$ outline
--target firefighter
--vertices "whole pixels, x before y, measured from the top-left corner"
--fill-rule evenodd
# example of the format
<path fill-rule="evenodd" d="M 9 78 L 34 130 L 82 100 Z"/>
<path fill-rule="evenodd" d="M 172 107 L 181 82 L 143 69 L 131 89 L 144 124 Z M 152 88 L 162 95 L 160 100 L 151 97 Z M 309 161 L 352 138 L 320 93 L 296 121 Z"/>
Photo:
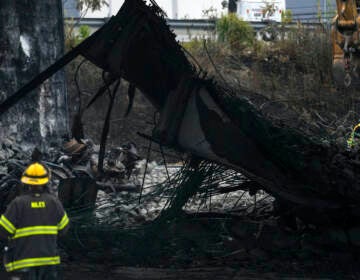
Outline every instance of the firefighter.
<path fill-rule="evenodd" d="M 5 249 L 4 256 L 4 264 L 7 272 L 14 272 L 13 279 L 21 279 L 48 280 L 57 279 L 57 265 L 61 263 L 57 248 L 57 239 L 58 235 L 65 234 L 69 226 L 69 220 L 60 201 L 53 195 L 48 192 L 46 186 L 49 181 L 50 174 L 47 168 L 39 162 L 35 162 L 27 167 L 20 180 L 24 185 L 26 192 L 13 200 L 8 206 L 5 212 L 0 219 L 0 235 L 8 239 L 8 245 Z"/>

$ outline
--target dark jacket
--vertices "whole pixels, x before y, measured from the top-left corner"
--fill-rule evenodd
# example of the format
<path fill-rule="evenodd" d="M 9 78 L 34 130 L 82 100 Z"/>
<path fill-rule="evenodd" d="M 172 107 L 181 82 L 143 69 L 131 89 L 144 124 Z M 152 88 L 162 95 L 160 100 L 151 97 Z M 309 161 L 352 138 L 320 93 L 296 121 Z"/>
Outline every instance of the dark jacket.
<path fill-rule="evenodd" d="M 4 263 L 7 271 L 12 271 L 24 268 L 47 265 L 55 265 L 60 263 L 60 259 L 57 248 L 57 236 L 64 233 L 68 230 L 69 220 L 60 201 L 54 196 L 48 193 L 44 192 L 42 193 L 33 193 L 21 195 L 13 200 L 8 206 L 5 213 L 0 217 L 0 234 L 9 238 L 8 250 L 5 254 Z"/>

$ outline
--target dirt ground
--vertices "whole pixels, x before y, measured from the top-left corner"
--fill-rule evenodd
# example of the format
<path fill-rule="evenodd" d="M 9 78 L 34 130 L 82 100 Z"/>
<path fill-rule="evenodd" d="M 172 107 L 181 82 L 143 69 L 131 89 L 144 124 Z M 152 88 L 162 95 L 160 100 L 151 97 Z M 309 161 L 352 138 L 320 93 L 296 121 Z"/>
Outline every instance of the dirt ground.
<path fill-rule="evenodd" d="M 303 276 L 282 276 L 272 272 L 266 273 L 260 273 L 243 269 L 238 269 L 226 267 L 208 267 L 185 269 L 163 269 L 151 268 L 129 267 L 124 267 L 110 268 L 91 266 L 83 266 L 79 268 L 74 265 L 62 267 L 62 279 L 65 280 L 75 279 L 80 280 L 88 280 L 92 279 L 97 280 L 108 280 L 112 279 L 131 280 L 139 279 L 146 280 L 178 280 L 182 279 L 187 280 L 202 280 L 209 279 L 224 280 L 222 279 L 243 280 L 268 279 L 271 280 L 279 279 L 286 280 L 295 280 L 306 279 L 317 280 L 342 279 L 337 277 L 334 278 L 330 276 L 326 277 L 315 278 Z M 9 274 L 1 270 L 0 275 L 0 279 L 5 280 L 10 279 Z M 350 278 L 342 278 L 345 279 L 352 279 Z"/>

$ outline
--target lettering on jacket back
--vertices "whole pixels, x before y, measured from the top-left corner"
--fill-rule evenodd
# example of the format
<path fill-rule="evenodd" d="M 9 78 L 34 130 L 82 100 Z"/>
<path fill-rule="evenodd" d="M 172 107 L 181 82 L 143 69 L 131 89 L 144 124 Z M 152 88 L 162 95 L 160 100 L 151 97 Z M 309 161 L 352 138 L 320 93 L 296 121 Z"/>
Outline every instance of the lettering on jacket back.
<path fill-rule="evenodd" d="M 46 206 L 45 201 L 38 201 L 34 202 L 31 202 L 31 208 L 46 208 Z"/>

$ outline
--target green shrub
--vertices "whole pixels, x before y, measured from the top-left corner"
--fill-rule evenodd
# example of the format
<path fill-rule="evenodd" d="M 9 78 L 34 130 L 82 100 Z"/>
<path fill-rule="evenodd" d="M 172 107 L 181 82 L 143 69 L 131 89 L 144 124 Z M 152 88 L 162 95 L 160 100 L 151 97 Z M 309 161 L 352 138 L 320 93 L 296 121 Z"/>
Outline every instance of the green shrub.
<path fill-rule="evenodd" d="M 286 10 L 284 11 L 283 11 L 281 15 L 281 19 L 282 23 L 291 23 L 293 18 L 292 11 L 290 10 Z"/>
<path fill-rule="evenodd" d="M 229 44 L 231 48 L 236 48 L 234 49 L 247 47 L 253 45 L 255 38 L 255 32 L 250 24 L 238 18 L 236 14 L 230 13 L 229 15 L 223 16 L 217 21 L 216 26 L 218 37 L 218 41 L 220 42 Z"/>
<path fill-rule="evenodd" d="M 188 42 L 182 42 L 181 45 L 187 50 L 191 53 L 196 53 L 203 49 L 203 41 L 198 39 L 199 38 L 195 38 Z"/>
<path fill-rule="evenodd" d="M 81 25 L 79 28 L 79 33 L 76 37 L 78 41 L 79 44 L 81 42 L 90 36 L 91 35 L 91 31 L 89 26 L 87 25 Z"/>
<path fill-rule="evenodd" d="M 91 35 L 91 31 L 90 27 L 86 25 L 80 25 L 77 33 L 75 29 L 76 25 L 76 24 L 72 22 L 65 24 L 65 47 L 67 51 L 70 50 L 76 46 Z"/>

